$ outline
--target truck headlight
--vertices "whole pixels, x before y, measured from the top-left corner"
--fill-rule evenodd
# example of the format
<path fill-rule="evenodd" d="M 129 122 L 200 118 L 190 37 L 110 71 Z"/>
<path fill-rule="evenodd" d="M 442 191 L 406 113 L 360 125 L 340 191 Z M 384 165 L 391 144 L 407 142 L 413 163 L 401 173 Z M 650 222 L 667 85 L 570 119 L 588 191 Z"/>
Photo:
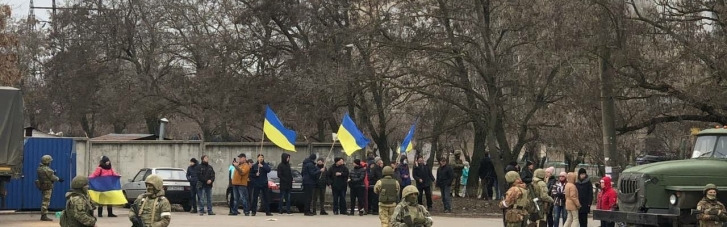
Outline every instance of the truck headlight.
<path fill-rule="evenodd" d="M 669 201 L 671 205 L 676 205 L 677 201 L 677 196 L 673 194 L 671 196 L 670 194 Z"/>

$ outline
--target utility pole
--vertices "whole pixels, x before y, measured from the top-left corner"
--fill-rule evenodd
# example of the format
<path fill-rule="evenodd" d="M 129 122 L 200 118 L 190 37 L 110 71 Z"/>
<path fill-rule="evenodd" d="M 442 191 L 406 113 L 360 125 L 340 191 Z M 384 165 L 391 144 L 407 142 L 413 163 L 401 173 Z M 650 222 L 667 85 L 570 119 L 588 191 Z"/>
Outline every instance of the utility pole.
<path fill-rule="evenodd" d="M 611 22 L 609 14 L 611 4 L 609 0 L 603 0 L 602 11 L 599 17 L 600 32 L 599 36 L 600 40 L 598 48 L 599 60 L 599 71 L 601 95 L 600 100 L 601 104 L 602 124 L 603 146 L 605 174 L 610 175 L 614 174 L 612 163 L 619 163 L 617 156 L 616 145 L 615 122 L 615 106 L 613 93 L 615 70 L 610 62 L 611 58 L 611 45 L 614 41 L 611 35 Z M 617 177 L 618 173 L 616 173 L 613 177 Z"/>

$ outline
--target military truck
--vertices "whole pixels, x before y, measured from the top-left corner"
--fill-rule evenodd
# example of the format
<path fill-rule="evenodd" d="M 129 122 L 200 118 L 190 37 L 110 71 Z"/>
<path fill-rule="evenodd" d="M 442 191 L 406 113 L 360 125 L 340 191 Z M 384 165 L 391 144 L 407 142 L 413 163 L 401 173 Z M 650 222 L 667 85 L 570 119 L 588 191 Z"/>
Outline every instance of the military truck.
<path fill-rule="evenodd" d="M 692 214 L 698 202 L 704 197 L 703 192 L 705 185 L 712 183 L 718 185 L 718 199 L 723 203 L 727 203 L 727 160 L 727 127 L 703 130 L 697 133 L 695 142 L 690 159 L 659 162 L 636 166 L 626 169 L 620 174 L 617 182 L 618 204 L 618 211 L 593 210 L 593 218 L 597 220 L 610 221 L 623 223 L 629 226 L 698 226 L 696 215 Z"/>
<path fill-rule="evenodd" d="M 24 120 L 23 113 L 24 109 L 22 99 L 22 94 L 20 90 L 16 88 L 0 86 L 0 196 L 3 202 L 0 207 L 4 207 L 4 203 L 6 194 L 5 185 L 10 179 L 20 177 L 22 172 L 23 152 L 24 139 L 23 132 Z"/>

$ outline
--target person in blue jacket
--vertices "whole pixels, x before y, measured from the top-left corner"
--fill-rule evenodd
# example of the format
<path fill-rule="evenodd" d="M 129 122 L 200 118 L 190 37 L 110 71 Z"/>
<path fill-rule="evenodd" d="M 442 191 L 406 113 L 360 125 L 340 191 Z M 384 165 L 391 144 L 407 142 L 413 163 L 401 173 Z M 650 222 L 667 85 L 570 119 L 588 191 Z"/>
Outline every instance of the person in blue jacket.
<path fill-rule="evenodd" d="M 263 154 L 257 154 L 257 162 L 253 165 L 251 170 L 250 175 L 252 179 L 253 192 L 252 205 L 252 216 L 256 216 L 258 200 L 259 196 L 262 197 L 262 202 L 261 206 L 265 209 L 266 216 L 273 216 L 270 210 L 269 199 L 270 201 L 270 192 L 268 189 L 268 174 L 271 170 L 269 164 L 265 162 Z"/>

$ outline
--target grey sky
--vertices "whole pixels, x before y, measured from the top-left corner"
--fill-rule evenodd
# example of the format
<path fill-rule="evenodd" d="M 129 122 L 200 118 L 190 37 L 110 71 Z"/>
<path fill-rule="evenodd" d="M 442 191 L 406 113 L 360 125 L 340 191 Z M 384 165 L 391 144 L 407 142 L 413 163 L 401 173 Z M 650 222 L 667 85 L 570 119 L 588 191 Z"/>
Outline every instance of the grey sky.
<path fill-rule="evenodd" d="M 29 4 L 30 0 L 0 0 L 0 3 L 10 5 L 12 9 L 12 13 L 14 18 L 24 18 L 28 16 L 29 10 Z M 35 9 L 35 13 L 37 18 L 42 21 L 47 21 L 49 17 L 48 10 Z M 48 7 L 52 6 L 52 0 L 34 0 L 34 5 L 37 7 Z M 56 0 L 56 4 L 60 6 L 66 1 L 64 0 Z"/>

